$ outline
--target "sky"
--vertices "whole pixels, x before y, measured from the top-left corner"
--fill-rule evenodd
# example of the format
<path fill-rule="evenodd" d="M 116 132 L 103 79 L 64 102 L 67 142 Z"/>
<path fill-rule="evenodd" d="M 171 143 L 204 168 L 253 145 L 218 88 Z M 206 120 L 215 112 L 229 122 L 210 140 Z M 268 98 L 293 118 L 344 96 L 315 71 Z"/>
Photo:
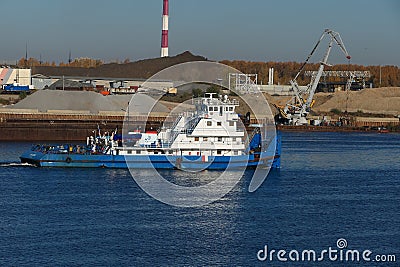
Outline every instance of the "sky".
<path fill-rule="evenodd" d="M 348 51 L 352 58 L 350 63 L 364 65 L 400 65 L 400 0 L 337 0 L 333 1 L 311 0 L 296 1 L 284 0 L 274 1 L 262 0 L 170 0 L 169 47 L 170 57 L 188 50 L 196 55 L 201 55 L 211 60 L 278 61 L 283 62 L 290 61 L 303 62 L 326 27 L 339 32 Z M 132 61 L 160 56 L 162 0 L 22 0 L 16 1 L 0 0 L 0 62 L 13 62 L 25 56 L 26 43 L 28 47 L 28 57 L 40 58 L 44 61 L 67 62 L 70 50 L 73 58 L 88 57 L 109 62 L 117 60 L 122 61 L 128 58 Z M 334 48 L 328 63 L 337 64 L 349 63 L 338 48 Z M 310 62 L 319 62 L 327 46 L 328 38 L 320 46 Z"/>

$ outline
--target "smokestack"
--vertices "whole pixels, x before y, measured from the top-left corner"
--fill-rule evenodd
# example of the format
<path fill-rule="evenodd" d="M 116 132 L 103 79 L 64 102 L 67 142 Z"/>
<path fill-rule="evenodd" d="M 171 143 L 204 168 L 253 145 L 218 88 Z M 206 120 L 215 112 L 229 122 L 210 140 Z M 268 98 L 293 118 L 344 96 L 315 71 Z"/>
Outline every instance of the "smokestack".
<path fill-rule="evenodd" d="M 163 7 L 162 26 L 162 31 L 161 50 L 161 57 L 168 57 L 168 29 L 169 5 L 168 0 L 163 0 Z"/>
<path fill-rule="evenodd" d="M 274 83 L 274 68 L 271 68 L 271 85 L 275 84 Z"/>

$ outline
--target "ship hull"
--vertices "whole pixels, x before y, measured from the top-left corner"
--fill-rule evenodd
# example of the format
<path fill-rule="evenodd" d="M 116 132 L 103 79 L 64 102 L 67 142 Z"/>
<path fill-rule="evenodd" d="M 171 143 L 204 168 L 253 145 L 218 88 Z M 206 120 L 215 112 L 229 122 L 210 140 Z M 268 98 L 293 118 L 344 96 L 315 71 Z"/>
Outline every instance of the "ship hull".
<path fill-rule="evenodd" d="M 145 169 L 155 168 L 156 169 L 172 169 L 195 170 L 201 169 L 216 170 L 221 170 L 229 168 L 257 167 L 259 165 L 270 166 L 273 168 L 280 168 L 280 156 L 278 153 L 273 157 L 269 157 L 263 153 L 239 156 L 211 156 L 207 158 L 200 156 L 188 156 L 164 155 L 130 155 L 126 156 L 120 155 L 102 155 L 90 154 L 86 155 L 74 154 L 51 154 L 33 151 L 26 151 L 20 158 L 22 163 L 27 163 L 41 167 L 54 167 L 77 168 L 122 168 Z"/>
<path fill-rule="evenodd" d="M 118 155 L 87 152 L 88 153 L 68 153 L 65 149 L 65 153 L 54 153 L 34 148 L 23 153 L 20 157 L 21 163 L 28 163 L 40 167 L 84 168 L 95 168 L 150 169 L 170 169 L 193 170 L 218 170 L 233 169 L 254 168 L 258 166 L 269 167 L 276 169 L 280 169 L 281 141 L 280 135 L 278 134 L 274 143 L 271 143 L 265 152 L 251 153 L 247 155 L 227 156 L 222 156 L 182 155 L 176 154 L 172 155 L 168 154 Z"/>

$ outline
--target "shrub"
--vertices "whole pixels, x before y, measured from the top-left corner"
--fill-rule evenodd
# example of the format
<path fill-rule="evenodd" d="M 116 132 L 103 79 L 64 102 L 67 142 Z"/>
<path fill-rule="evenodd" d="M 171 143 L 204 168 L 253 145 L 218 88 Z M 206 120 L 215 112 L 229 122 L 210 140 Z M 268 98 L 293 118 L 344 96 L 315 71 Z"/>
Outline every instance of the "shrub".
<path fill-rule="evenodd" d="M 21 100 L 27 97 L 27 93 L 25 92 L 20 92 L 19 95 L 20 100 Z"/>
<path fill-rule="evenodd" d="M 10 101 L 2 98 L 0 98 L 0 104 L 3 105 L 9 105 L 10 103 Z"/>
<path fill-rule="evenodd" d="M 192 89 L 192 94 L 194 98 L 201 97 L 202 97 L 204 93 L 203 92 L 201 89 L 197 88 L 196 89 Z"/>
<path fill-rule="evenodd" d="M 335 114 L 338 115 L 342 113 L 341 110 L 337 109 L 338 108 L 334 108 L 330 110 L 330 112 Z"/>

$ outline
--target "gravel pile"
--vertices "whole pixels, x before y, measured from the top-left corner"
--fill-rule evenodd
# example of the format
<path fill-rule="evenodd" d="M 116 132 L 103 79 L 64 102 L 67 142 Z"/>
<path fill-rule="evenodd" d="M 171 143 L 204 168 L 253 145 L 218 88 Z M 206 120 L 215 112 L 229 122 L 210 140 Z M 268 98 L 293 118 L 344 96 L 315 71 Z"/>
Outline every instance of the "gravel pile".
<path fill-rule="evenodd" d="M 37 109 L 41 112 L 46 112 L 50 110 L 89 111 L 93 114 L 97 114 L 101 111 L 122 112 L 127 109 L 128 104 L 133 96 L 131 95 L 114 95 L 104 96 L 96 92 L 84 91 L 73 91 L 51 90 L 41 90 L 27 97 L 16 104 L 6 108 L 19 109 Z M 138 94 L 135 97 L 135 103 L 130 105 L 130 112 L 137 113 L 146 113 L 150 106 L 154 104 L 155 100 L 148 95 Z M 153 110 L 155 112 L 169 112 L 168 108 L 158 102 Z"/>
<path fill-rule="evenodd" d="M 362 111 L 368 113 L 399 115 L 400 113 L 400 88 L 396 87 L 389 87 L 387 88 L 383 88 L 365 89 L 360 91 L 342 92 L 337 92 L 333 94 L 325 101 L 318 101 L 324 97 L 323 93 L 316 94 L 316 104 L 313 109 L 314 110 L 322 112 L 328 112 L 333 109 L 338 109 L 345 112 L 347 105 L 347 111 L 352 112 Z"/>

